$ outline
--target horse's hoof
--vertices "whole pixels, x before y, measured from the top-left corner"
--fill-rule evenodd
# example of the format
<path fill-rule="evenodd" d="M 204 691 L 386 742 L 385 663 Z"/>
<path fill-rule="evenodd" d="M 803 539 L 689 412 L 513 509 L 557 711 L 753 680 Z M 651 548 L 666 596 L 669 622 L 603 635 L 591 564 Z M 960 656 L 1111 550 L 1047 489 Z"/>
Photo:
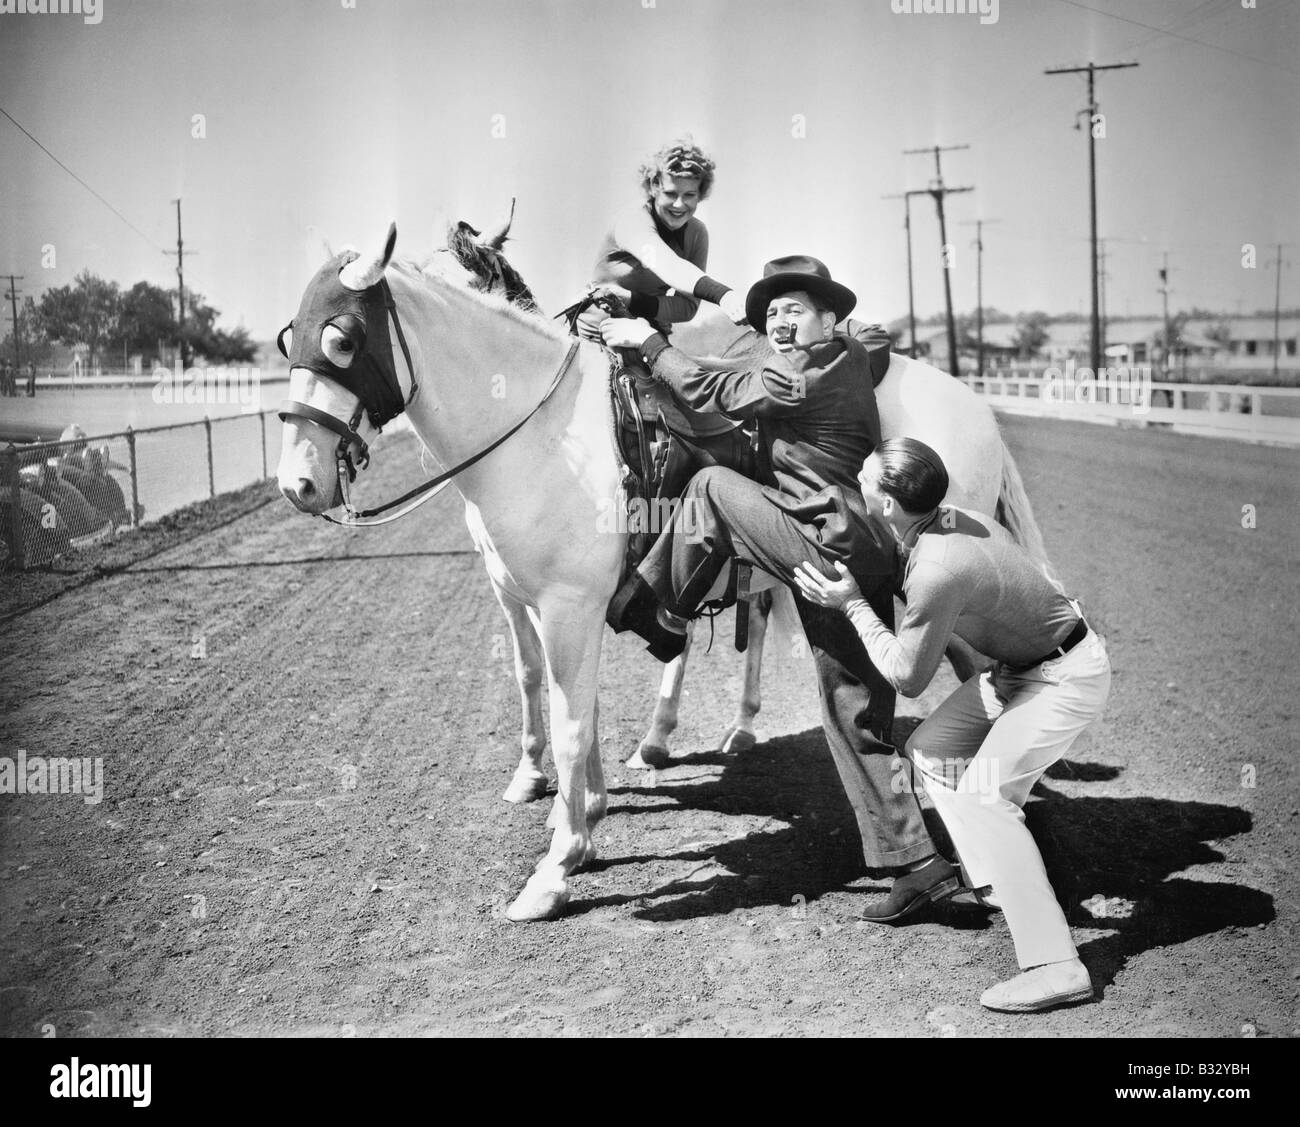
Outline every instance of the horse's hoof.
<path fill-rule="evenodd" d="M 597 860 L 598 852 L 596 847 L 594 841 L 589 841 L 582 857 L 575 869 L 580 869 L 588 867 Z"/>
<path fill-rule="evenodd" d="M 754 733 L 732 726 L 725 731 L 719 746 L 719 751 L 724 754 L 742 753 L 750 750 L 757 745 Z"/>
<path fill-rule="evenodd" d="M 648 744 L 643 740 L 633 755 L 626 762 L 627 767 L 634 770 L 659 769 L 669 766 L 670 756 L 668 750 L 661 746 Z"/>
<path fill-rule="evenodd" d="M 562 916 L 570 897 L 567 886 L 558 889 L 550 888 L 533 889 L 530 882 L 506 910 L 506 918 L 512 922 L 522 922 L 552 920 Z"/>
<path fill-rule="evenodd" d="M 534 801 L 541 798 L 547 793 L 548 781 L 544 775 L 533 777 L 516 774 L 502 796 L 505 801 L 516 804 Z"/>

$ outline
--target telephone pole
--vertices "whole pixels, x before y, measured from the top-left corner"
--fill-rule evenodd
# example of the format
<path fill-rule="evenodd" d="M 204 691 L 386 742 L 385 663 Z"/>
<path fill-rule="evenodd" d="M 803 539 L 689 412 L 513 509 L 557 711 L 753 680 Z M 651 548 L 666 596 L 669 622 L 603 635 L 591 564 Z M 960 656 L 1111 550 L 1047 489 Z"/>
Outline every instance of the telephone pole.
<path fill-rule="evenodd" d="M 996 219 L 991 220 L 979 219 L 973 222 L 969 221 L 963 222 L 964 226 L 974 225 L 977 229 L 977 236 L 975 242 L 977 253 L 977 364 L 976 377 L 982 377 L 984 372 L 984 322 L 982 288 L 982 254 L 983 250 L 982 233 L 982 228 L 985 223 L 997 223 Z"/>
<path fill-rule="evenodd" d="M 1273 365 L 1273 376 L 1278 377 L 1280 353 L 1280 292 L 1281 274 L 1283 263 L 1282 249 L 1285 244 L 1277 243 L 1276 264 L 1274 334 Z"/>
<path fill-rule="evenodd" d="M 928 194 L 926 190 L 913 191 L 880 197 L 887 199 L 905 199 L 905 224 L 907 255 L 907 279 L 909 318 L 909 354 L 913 359 L 917 356 L 916 335 L 916 327 L 913 284 L 913 262 L 910 211 L 910 200 L 913 195 Z"/>
<path fill-rule="evenodd" d="M 16 276 L 11 274 L 7 276 L 9 281 L 9 292 L 7 296 L 10 300 L 13 325 L 14 351 L 14 363 L 16 369 L 21 363 L 21 341 L 20 326 L 17 307 L 17 300 L 20 295 L 16 288 L 16 281 L 23 280 L 24 276 Z"/>
<path fill-rule="evenodd" d="M 1088 73 L 1088 105 L 1083 113 L 1088 115 L 1090 198 L 1091 266 L 1091 336 L 1090 363 L 1095 377 L 1101 366 L 1101 336 L 1099 302 L 1099 273 L 1097 227 L 1096 167 L 1095 152 L 1097 105 L 1095 94 L 1095 73 L 1099 71 L 1137 67 L 1138 63 L 1134 62 L 1100 65 L 1089 62 L 1086 66 L 1045 69 L 1044 74 Z"/>
<path fill-rule="evenodd" d="M 945 188 L 941 170 L 941 152 L 968 149 L 970 145 L 942 146 L 937 145 L 924 148 L 904 150 L 904 155 L 924 154 L 933 153 L 936 167 L 936 176 L 926 191 L 936 202 L 940 231 L 945 299 L 950 375 L 959 376 L 959 370 L 955 324 L 951 292 L 949 246 L 946 236 L 944 201 L 946 195 L 974 191 L 973 187 Z"/>
<path fill-rule="evenodd" d="M 1168 252 L 1163 252 L 1163 264 L 1159 272 L 1161 284 L 1159 291 L 1162 295 L 1163 309 L 1163 368 L 1167 374 L 1169 367 L 1169 358 L 1171 343 L 1168 298 L 1170 290 L 1168 283 L 1169 268 L 1168 261 L 1169 257 Z"/>
<path fill-rule="evenodd" d="M 171 201 L 176 205 L 177 217 L 177 242 L 175 251 L 163 251 L 169 255 L 174 254 L 177 258 L 178 294 L 178 314 L 177 323 L 180 363 L 182 368 L 188 367 L 188 352 L 184 337 L 185 298 L 183 268 L 183 247 L 181 217 L 181 198 Z M 191 256 L 198 252 L 191 251 Z"/>

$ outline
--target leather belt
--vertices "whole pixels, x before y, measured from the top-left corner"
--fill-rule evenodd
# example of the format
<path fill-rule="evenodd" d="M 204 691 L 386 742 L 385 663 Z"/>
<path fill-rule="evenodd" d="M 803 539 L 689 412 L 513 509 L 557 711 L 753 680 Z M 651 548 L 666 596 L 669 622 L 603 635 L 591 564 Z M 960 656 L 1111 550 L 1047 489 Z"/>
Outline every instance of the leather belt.
<path fill-rule="evenodd" d="M 1017 668 L 1026 669 L 1032 668 L 1049 661 L 1065 656 L 1085 638 L 1089 631 L 1089 626 L 1085 619 L 1080 617 L 1070 632 L 1054 650 Z"/>

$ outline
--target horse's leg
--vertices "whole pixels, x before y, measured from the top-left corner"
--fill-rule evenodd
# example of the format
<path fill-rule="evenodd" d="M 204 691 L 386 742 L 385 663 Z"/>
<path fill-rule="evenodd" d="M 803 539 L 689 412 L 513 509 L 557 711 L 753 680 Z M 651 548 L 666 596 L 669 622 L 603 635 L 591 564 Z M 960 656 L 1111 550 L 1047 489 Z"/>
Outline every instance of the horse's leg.
<path fill-rule="evenodd" d="M 542 683 L 544 672 L 544 654 L 526 607 L 493 582 L 492 588 L 509 624 L 514 653 L 515 672 L 521 700 L 522 722 L 522 755 L 513 777 L 503 796 L 504 800 L 513 803 L 533 801 L 545 795 L 548 781 L 542 767 L 542 757 L 547 743 L 542 712 Z"/>
<path fill-rule="evenodd" d="M 763 651 L 772 604 L 772 594 L 768 591 L 763 591 L 747 602 L 749 637 L 744 657 L 744 682 L 734 721 L 724 732 L 718 748 L 723 753 L 743 752 L 755 747 L 756 739 L 753 722 L 761 707 L 760 683 Z"/>
<path fill-rule="evenodd" d="M 512 921 L 551 919 L 561 915 L 569 898 L 568 877 L 592 856 L 588 817 L 589 756 L 598 752 L 595 728 L 599 658 L 604 623 L 602 614 L 593 615 L 570 603 L 548 609 L 544 604 L 541 609 L 541 635 L 548 669 L 552 749 L 557 772 L 557 795 L 552 811 L 553 832 L 550 848 L 505 914 Z"/>
<path fill-rule="evenodd" d="M 670 760 L 666 741 L 677 726 L 681 692 L 687 662 L 693 640 L 694 629 L 692 624 L 687 627 L 686 647 L 681 655 L 666 664 L 662 677 L 660 691 L 649 728 L 633 755 L 626 762 L 626 766 L 634 770 L 666 767 Z"/>

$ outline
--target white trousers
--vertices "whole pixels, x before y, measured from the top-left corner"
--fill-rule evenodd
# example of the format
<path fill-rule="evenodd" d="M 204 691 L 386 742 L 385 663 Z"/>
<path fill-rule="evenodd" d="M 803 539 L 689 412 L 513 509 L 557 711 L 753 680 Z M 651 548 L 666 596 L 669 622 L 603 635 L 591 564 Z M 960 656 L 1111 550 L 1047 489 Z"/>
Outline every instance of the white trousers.
<path fill-rule="evenodd" d="M 991 886 L 1008 923 L 1021 969 L 1078 957 L 1066 920 L 1048 880 L 1040 853 L 1024 822 L 1023 806 L 1040 775 L 1066 753 L 1075 740 L 1101 713 L 1109 693 L 1111 670 L 1104 643 L 1092 630 L 1067 655 L 1015 673 L 1000 664 L 962 684 L 913 734 L 906 748 L 950 834 L 971 887 Z"/>

